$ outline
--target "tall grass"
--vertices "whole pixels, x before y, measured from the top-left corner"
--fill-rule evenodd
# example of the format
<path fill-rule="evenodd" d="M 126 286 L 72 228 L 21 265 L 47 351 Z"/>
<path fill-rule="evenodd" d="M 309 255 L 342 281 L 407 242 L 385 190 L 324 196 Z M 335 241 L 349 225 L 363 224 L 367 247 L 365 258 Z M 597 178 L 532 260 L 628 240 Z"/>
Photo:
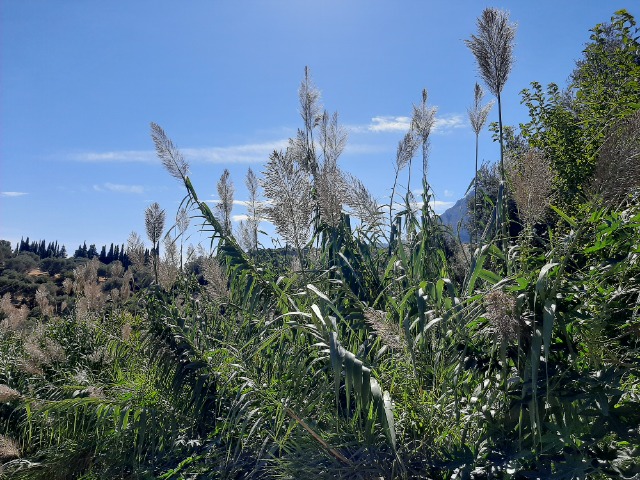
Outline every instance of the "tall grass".
<path fill-rule="evenodd" d="M 181 207 L 182 225 L 171 230 L 184 235 L 187 211 L 210 237 L 212 255 L 202 254 L 203 278 L 180 271 L 173 236 L 164 257 L 174 267 L 175 281 L 156 283 L 127 300 L 145 266 L 143 257 L 130 272 L 119 294 L 107 298 L 99 291 L 94 264 L 77 271 L 73 288 L 82 293 L 72 314 L 29 326 L 5 298 L 0 347 L 0 460 L 4 462 L 0 474 L 12 478 L 352 478 L 632 478 L 640 472 L 637 456 L 640 419 L 640 315 L 640 210 L 636 197 L 623 195 L 615 207 L 587 204 L 572 216 L 554 206 L 543 213 L 554 218 L 545 232 L 535 236 L 533 227 L 519 237 L 505 238 L 505 183 L 500 185 L 490 222 L 476 244 L 465 279 L 456 282 L 447 248 L 451 234 L 431 208 L 432 193 L 426 177 L 429 117 L 425 93 L 421 107 L 422 133 L 408 132 L 397 151 L 396 172 L 409 165 L 419 145 L 423 145 L 422 201 L 396 201 L 395 184 L 388 213 L 360 183 L 340 170 L 337 161 L 346 140 L 334 118 L 320 113 L 319 96 L 307 70 L 299 93 L 304 127 L 284 152 L 274 152 L 263 181 L 272 219 L 297 256 L 299 268 L 290 266 L 287 249 L 280 257 L 259 247 L 256 237 L 257 208 L 245 242 L 238 242 L 229 225 L 229 208 L 214 213 L 198 195 L 189 176 L 187 162 L 162 128 L 152 123 L 152 135 L 160 160 L 186 191 Z M 230 205 L 230 179 L 223 175 L 221 194 Z M 131 258 L 140 254 L 140 238 L 131 236 Z M 247 181 L 259 198 L 258 180 L 250 174 Z M 535 224 L 543 214 L 535 210 L 525 221 Z"/>

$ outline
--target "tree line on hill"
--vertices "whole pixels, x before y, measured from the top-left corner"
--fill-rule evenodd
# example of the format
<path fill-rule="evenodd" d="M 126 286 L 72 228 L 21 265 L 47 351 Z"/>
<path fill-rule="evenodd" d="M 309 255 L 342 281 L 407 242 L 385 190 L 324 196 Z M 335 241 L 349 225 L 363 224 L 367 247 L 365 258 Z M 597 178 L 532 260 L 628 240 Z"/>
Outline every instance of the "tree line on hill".
<path fill-rule="evenodd" d="M 111 243 L 108 250 L 106 245 L 103 245 L 99 252 L 95 244 L 87 245 L 86 241 L 74 251 L 73 258 L 85 258 L 90 259 L 97 257 L 100 262 L 107 265 L 115 261 L 120 261 L 126 269 L 131 263 L 126 253 L 126 249 L 124 244 L 120 245 Z M 17 244 L 13 252 L 15 256 L 23 252 L 30 252 L 36 255 L 41 259 L 50 258 L 54 258 L 67 259 L 67 251 L 65 245 L 59 245 L 58 241 L 48 243 L 44 240 L 36 241 L 37 240 L 30 241 L 28 236 L 26 239 L 22 238 Z M 148 248 L 145 252 L 145 257 L 149 258 L 151 254 Z"/>

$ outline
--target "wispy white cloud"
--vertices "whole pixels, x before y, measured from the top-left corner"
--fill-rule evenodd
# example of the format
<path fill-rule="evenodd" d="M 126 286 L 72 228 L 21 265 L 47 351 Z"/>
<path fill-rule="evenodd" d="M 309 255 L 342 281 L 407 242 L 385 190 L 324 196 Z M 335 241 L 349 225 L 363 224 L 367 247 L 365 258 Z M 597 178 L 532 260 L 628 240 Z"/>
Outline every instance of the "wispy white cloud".
<path fill-rule="evenodd" d="M 454 130 L 465 127 L 466 125 L 463 115 L 459 114 L 446 114 L 448 115 L 437 116 L 434 123 L 432 133 L 437 134 L 445 134 L 449 133 Z"/>
<path fill-rule="evenodd" d="M 445 189 L 444 192 L 444 196 L 448 198 L 450 198 L 454 196 L 454 193 L 451 191 L 447 189 Z"/>
<path fill-rule="evenodd" d="M 412 118 L 404 116 L 376 116 L 371 119 L 371 123 L 367 127 L 368 130 L 374 132 L 388 132 L 407 131 L 410 127 Z"/>
<path fill-rule="evenodd" d="M 454 202 L 435 200 L 431 201 L 431 205 L 435 213 L 439 214 L 443 213 L 449 208 L 451 207 L 456 203 Z"/>
<path fill-rule="evenodd" d="M 149 163 L 158 161 L 154 151 L 136 150 L 124 150 L 122 151 L 98 152 L 85 152 L 73 154 L 69 157 L 71 160 L 90 163 L 117 163 L 140 162 L 145 162 Z"/>
<path fill-rule="evenodd" d="M 404 132 L 408 131 L 411 125 L 411 118 L 407 116 L 384 116 L 374 116 L 368 125 L 350 125 L 346 128 L 351 132 L 355 133 L 372 132 L 376 133 L 393 132 Z M 432 134 L 445 134 L 459 128 L 464 128 L 466 125 L 463 114 L 450 114 L 436 115 L 432 130 Z"/>
<path fill-rule="evenodd" d="M 234 222 L 246 221 L 248 218 L 248 216 L 243 214 L 239 215 L 232 215 L 231 219 Z"/>
<path fill-rule="evenodd" d="M 141 194 L 145 191 L 143 186 L 139 185 L 113 184 L 108 182 L 100 185 L 93 185 L 93 188 L 95 191 L 102 192 L 108 191 L 116 193 Z"/>
<path fill-rule="evenodd" d="M 449 208 L 453 206 L 456 203 L 454 202 L 435 200 L 432 199 L 430 202 L 431 207 L 436 214 L 441 214 Z M 423 202 L 419 201 L 411 204 L 412 207 L 417 209 L 422 208 Z"/>
<path fill-rule="evenodd" d="M 286 149 L 289 140 L 283 139 L 274 141 L 222 147 L 188 148 L 180 149 L 187 160 L 192 162 L 229 164 L 236 163 L 262 163 L 266 161 L 271 153 L 275 150 Z M 123 150 L 121 151 L 95 152 L 84 152 L 72 154 L 68 158 L 75 161 L 94 163 L 126 163 L 134 162 L 149 163 L 158 162 L 155 152 L 151 150 Z"/>
<path fill-rule="evenodd" d="M 260 143 L 230 146 L 226 147 L 194 148 L 181 149 L 187 160 L 206 163 L 263 163 L 267 161 L 270 154 L 275 150 L 284 150 L 288 144 L 288 139 L 283 139 L 275 141 Z"/>
<path fill-rule="evenodd" d="M 245 207 L 249 205 L 249 201 L 243 200 L 233 200 L 233 205 L 241 206 Z M 222 203 L 220 199 L 208 199 L 210 200 L 205 200 L 205 203 L 218 204 Z"/>
<path fill-rule="evenodd" d="M 0 192 L 0 196 L 5 197 L 17 197 L 29 194 L 26 192 L 7 191 L 5 192 Z"/>

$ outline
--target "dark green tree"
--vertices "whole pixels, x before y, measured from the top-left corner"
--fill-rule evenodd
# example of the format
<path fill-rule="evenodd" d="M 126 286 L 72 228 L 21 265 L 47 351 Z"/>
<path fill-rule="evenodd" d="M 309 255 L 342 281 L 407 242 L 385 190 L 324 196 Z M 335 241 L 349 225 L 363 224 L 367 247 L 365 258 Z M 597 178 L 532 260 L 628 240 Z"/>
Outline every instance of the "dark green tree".
<path fill-rule="evenodd" d="M 91 259 L 96 256 L 98 256 L 98 252 L 95 244 L 91 244 L 87 252 L 87 258 Z"/>
<path fill-rule="evenodd" d="M 5 261 L 13 256 L 11 245 L 11 243 L 5 240 L 0 240 L 0 264 L 4 264 Z"/>
<path fill-rule="evenodd" d="M 78 247 L 74 254 L 74 257 L 79 258 L 87 258 L 88 249 L 85 241 L 82 245 Z"/>
<path fill-rule="evenodd" d="M 575 69 L 571 76 L 571 89 L 575 94 L 574 108 L 579 117 L 584 132 L 587 154 L 591 157 L 601 144 L 607 130 L 619 119 L 626 118 L 640 108 L 640 51 L 639 32 L 634 17 L 625 10 L 619 10 L 611 19 L 611 23 L 597 24 L 591 31 L 590 41 L 584 50 L 582 59 L 578 61 Z"/>
<path fill-rule="evenodd" d="M 108 263 L 107 260 L 106 245 L 103 245 L 100 252 L 99 257 L 99 261 L 105 264 Z"/>
<path fill-rule="evenodd" d="M 591 41 L 585 47 L 583 58 L 579 60 L 570 78 L 571 84 L 567 91 L 563 91 L 555 84 L 549 84 L 546 90 L 537 82 L 531 83 L 531 88 L 521 91 L 522 101 L 529 109 L 530 121 L 520 125 L 522 135 L 532 147 L 542 149 L 550 160 L 555 174 L 554 188 L 560 202 L 567 206 L 583 202 L 583 189 L 593 173 L 598 153 L 606 134 L 614 123 L 631 115 L 640 108 L 640 46 L 635 20 L 627 11 L 621 10 L 615 14 L 610 23 L 597 25 L 592 30 Z"/>

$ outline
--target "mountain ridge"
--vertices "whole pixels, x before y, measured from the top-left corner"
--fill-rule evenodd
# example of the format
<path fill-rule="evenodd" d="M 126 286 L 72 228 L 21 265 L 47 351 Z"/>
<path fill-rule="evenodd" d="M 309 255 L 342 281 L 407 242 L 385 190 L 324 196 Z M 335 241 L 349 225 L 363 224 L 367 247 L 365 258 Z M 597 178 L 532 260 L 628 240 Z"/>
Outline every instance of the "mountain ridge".
<path fill-rule="evenodd" d="M 464 197 L 458 200 L 455 204 L 440 215 L 442 222 L 453 230 L 454 234 L 459 233 L 460 239 L 463 243 L 469 243 L 470 239 L 470 235 L 468 231 L 464 226 L 466 225 L 468 217 L 468 200 L 473 192 L 472 192 Z M 460 230 L 458 231 L 459 226 Z"/>

